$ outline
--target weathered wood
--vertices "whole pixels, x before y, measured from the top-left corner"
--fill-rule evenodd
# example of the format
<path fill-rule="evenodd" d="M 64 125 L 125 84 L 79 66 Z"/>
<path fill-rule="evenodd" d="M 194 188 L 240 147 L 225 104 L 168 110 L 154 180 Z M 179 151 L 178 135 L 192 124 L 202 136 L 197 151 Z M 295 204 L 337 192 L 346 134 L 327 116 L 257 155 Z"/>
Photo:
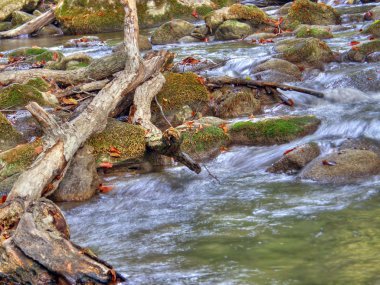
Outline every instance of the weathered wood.
<path fill-rule="evenodd" d="M 12 38 L 17 37 L 23 35 L 28 35 L 33 33 L 39 30 L 54 21 L 55 17 L 54 12 L 55 11 L 51 9 L 37 17 L 18 27 L 7 31 L 0 32 L 0 39 L 3 38 Z"/>
<path fill-rule="evenodd" d="M 261 81 L 246 79 L 238 78 L 234 78 L 226 76 L 220 77 L 213 77 L 207 78 L 207 84 L 209 87 L 213 87 L 217 86 L 218 87 L 229 84 L 240 85 L 251 87 L 266 87 L 277 88 L 286 91 L 295 91 L 311 95 L 320 98 L 324 98 L 324 93 L 319 91 L 314 90 L 295 86 L 292 86 L 284 84 L 272 82 Z"/>

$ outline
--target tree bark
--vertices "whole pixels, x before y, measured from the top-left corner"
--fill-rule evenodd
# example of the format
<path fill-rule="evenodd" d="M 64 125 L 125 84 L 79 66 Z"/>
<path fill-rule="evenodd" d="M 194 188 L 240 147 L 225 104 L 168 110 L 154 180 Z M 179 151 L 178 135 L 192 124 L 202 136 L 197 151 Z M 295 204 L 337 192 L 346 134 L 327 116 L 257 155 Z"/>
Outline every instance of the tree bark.
<path fill-rule="evenodd" d="M 37 17 L 18 27 L 11 30 L 0 32 L 0 39 L 3 38 L 12 38 L 17 37 L 23 35 L 28 35 L 33 33 L 39 30 L 45 26 L 51 23 L 55 19 L 54 10 L 51 10 L 51 9 Z"/>

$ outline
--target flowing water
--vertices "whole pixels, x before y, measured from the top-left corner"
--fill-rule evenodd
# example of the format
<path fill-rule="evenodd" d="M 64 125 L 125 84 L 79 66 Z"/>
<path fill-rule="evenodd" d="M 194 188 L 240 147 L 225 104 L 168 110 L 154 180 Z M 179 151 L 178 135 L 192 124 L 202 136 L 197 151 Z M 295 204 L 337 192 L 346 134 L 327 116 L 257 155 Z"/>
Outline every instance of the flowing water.
<path fill-rule="evenodd" d="M 380 63 L 330 63 L 323 72 L 310 71 L 302 83 L 291 83 L 326 91 L 326 99 L 322 100 L 294 92 L 285 92 L 297 103 L 294 109 L 279 106 L 265 110 L 265 116 L 315 114 L 323 123 L 315 134 L 285 145 L 265 147 L 233 147 L 206 164 L 221 183 L 209 177 L 205 170 L 199 176 L 179 166 L 144 175 L 120 174 L 106 175 L 105 180 L 115 188 L 112 192 L 97 196 L 87 203 L 62 205 L 71 228 L 73 241 L 92 249 L 126 276 L 131 284 L 328 284 L 380 284 L 380 178 L 376 177 L 351 185 L 323 185 L 308 181 L 301 181 L 292 176 L 268 174 L 264 170 L 288 149 L 307 142 L 317 142 L 325 155 L 347 138 L 367 137 L 380 141 Z M 256 46 L 241 42 L 205 43 L 165 46 L 177 53 L 180 59 L 192 54 L 219 61 L 228 60 L 226 65 L 204 75 L 250 76 L 251 67 L 273 54 L 273 45 Z M 327 41 L 333 49 L 340 52 L 349 48 L 348 44 L 352 39 L 353 24 L 347 24 L 342 36 Z M 92 48 L 85 51 L 96 57 L 109 53 L 111 48 Z M 57 47 L 64 39 L 59 38 L 50 40 L 42 45 Z M 117 40 L 121 34 L 101 35 L 105 39 Z M 15 42 L 9 40 L 6 44 L 8 48 Z M 62 50 L 67 54 L 74 51 Z"/>

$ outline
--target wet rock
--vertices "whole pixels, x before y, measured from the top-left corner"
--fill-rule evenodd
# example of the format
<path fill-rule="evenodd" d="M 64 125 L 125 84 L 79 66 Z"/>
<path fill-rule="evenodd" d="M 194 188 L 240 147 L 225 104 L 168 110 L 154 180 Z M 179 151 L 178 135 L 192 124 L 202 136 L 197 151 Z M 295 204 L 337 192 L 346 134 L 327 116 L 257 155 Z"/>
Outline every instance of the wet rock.
<path fill-rule="evenodd" d="M 194 25 L 188 22 L 183 20 L 176 19 L 162 25 L 154 31 L 151 39 L 151 43 L 155 45 L 160 45 L 174 43 L 178 42 L 179 39 L 185 36 L 189 36 L 194 28 Z"/>
<path fill-rule="evenodd" d="M 228 20 L 236 20 L 247 23 L 253 27 L 258 27 L 261 25 L 268 25 L 269 19 L 268 15 L 263 11 L 259 8 L 254 5 L 250 5 L 234 4 L 234 5 L 214 11 L 209 14 L 205 17 L 205 21 L 208 28 L 213 32 L 215 32 L 221 24 Z"/>
<path fill-rule="evenodd" d="M 365 61 L 368 55 L 375 52 L 380 52 L 380 39 L 374 39 L 376 40 L 365 41 L 367 42 L 362 42 L 361 44 L 353 46 L 348 52 L 343 55 L 343 57 L 348 59 L 348 60 L 357 62 L 361 62 Z"/>
<path fill-rule="evenodd" d="M 276 34 L 270 33 L 256 33 L 251 35 L 250 35 L 244 38 L 244 40 L 249 41 L 259 41 L 263 39 L 271 39 L 276 38 Z"/>
<path fill-rule="evenodd" d="M 56 70 L 72 70 L 85 67 L 87 66 L 91 63 L 93 59 L 91 57 L 84 53 L 76 53 L 63 58 L 61 61 L 57 62 L 51 62 L 45 66 L 47 67 L 45 68 Z"/>
<path fill-rule="evenodd" d="M 252 72 L 256 74 L 257 73 L 265 71 L 276 71 L 289 76 L 290 80 L 291 78 L 296 79 L 290 81 L 298 81 L 302 78 L 302 74 L 299 68 L 294 64 L 288 61 L 281 59 L 273 58 L 258 65 L 253 68 Z M 275 80 L 274 82 L 280 82 Z"/>
<path fill-rule="evenodd" d="M 94 148 L 94 153 L 96 156 L 96 160 L 97 164 L 104 162 L 118 163 L 130 159 L 134 159 L 143 157 L 146 149 L 145 144 L 145 133 L 143 128 L 139 126 L 126 123 L 113 119 L 109 119 L 105 130 L 98 134 L 93 135 L 86 143 Z M 112 151 L 114 147 L 118 151 Z"/>
<path fill-rule="evenodd" d="M 288 39 L 278 42 L 275 47 L 277 51 L 281 53 L 282 58 L 289 61 L 293 63 L 298 63 L 307 65 L 317 67 L 321 66 L 321 64 L 330 62 L 335 60 L 335 56 L 330 48 L 325 42 L 315 38 L 307 38 L 303 39 L 302 38 L 298 39 Z"/>
<path fill-rule="evenodd" d="M 340 16 L 336 10 L 330 6 L 323 3 L 315 3 L 308 0 L 295 0 L 289 10 L 288 16 L 285 25 L 289 28 L 294 29 L 301 24 L 314 25 L 329 25 L 340 24 L 341 20 Z"/>
<path fill-rule="evenodd" d="M 376 37 L 380 37 L 380 20 L 376 20 L 367 27 L 363 30 L 363 33 L 368 34 L 370 34 Z"/>
<path fill-rule="evenodd" d="M 218 27 L 218 28 L 215 33 L 215 39 L 218 40 L 229 40 L 240 39 L 244 38 L 253 32 L 253 31 L 250 25 L 245 23 L 240 22 L 235 20 L 228 20 L 224 22 Z"/>
<path fill-rule="evenodd" d="M 41 36 L 58 35 L 62 35 L 63 33 L 61 29 L 51 24 L 44 27 L 37 32 L 37 36 Z"/>
<path fill-rule="evenodd" d="M 95 36 L 86 36 L 84 37 L 83 37 L 75 39 L 71 39 L 67 41 L 67 42 L 63 44 L 64 48 L 72 48 L 74 47 L 79 48 L 83 48 L 97 46 L 102 46 L 106 44 L 102 41 L 101 41 L 99 37 Z"/>
<path fill-rule="evenodd" d="M 0 113 L 0 152 L 4 151 L 16 146 L 16 145 L 20 143 L 22 137 L 21 135 L 12 125 L 2 113 Z"/>
<path fill-rule="evenodd" d="M 14 11 L 18 11 L 23 9 L 29 12 L 34 10 L 37 6 L 39 2 L 39 0 L 1 0 L 0 3 L 0 21 L 3 21 L 10 17 L 11 15 Z"/>
<path fill-rule="evenodd" d="M 306 166 L 307 164 L 320 155 L 320 149 L 317 143 L 309 143 L 304 145 L 299 146 L 287 152 L 277 161 L 273 165 L 267 169 L 268 172 L 275 173 L 283 173 L 292 174 L 296 173 Z"/>
<path fill-rule="evenodd" d="M 313 116 L 302 116 L 300 117 L 284 117 L 276 119 L 270 119 L 257 122 L 245 121 L 247 122 L 239 122 L 232 124 L 229 128 L 229 133 L 233 144 L 254 145 L 270 145 L 287 143 L 295 139 L 306 136 L 315 132 L 320 124 L 320 120 Z"/>
<path fill-rule="evenodd" d="M 138 38 L 138 43 L 140 51 L 145 51 L 150 50 L 152 49 L 152 45 L 148 37 L 141 35 L 139 35 Z"/>
<path fill-rule="evenodd" d="M 181 38 L 177 41 L 180 43 L 191 43 L 200 42 L 200 40 L 199 39 L 192 36 L 186 36 Z"/>
<path fill-rule="evenodd" d="M 333 35 L 330 28 L 325 26 L 309 25 L 300 25 L 295 31 L 296 37 L 299 38 L 305 38 L 312 37 L 320 39 L 326 39 L 333 38 Z"/>
<path fill-rule="evenodd" d="M 346 184 L 355 182 L 360 179 L 366 178 L 380 173 L 380 157 L 375 153 L 368 150 L 363 150 L 347 149 L 339 152 L 333 153 L 320 158 L 318 158 L 313 161 L 301 172 L 300 177 L 303 179 L 309 179 L 320 182 L 331 183 L 341 183 Z"/>
<path fill-rule="evenodd" d="M 380 52 L 374 52 L 367 56 L 367 61 L 370 62 L 380 62 Z"/>
<path fill-rule="evenodd" d="M 14 28 L 15 27 L 19 26 L 35 18 L 35 16 L 31 15 L 31 14 L 20 11 L 16 11 L 12 13 L 12 18 L 11 22 Z"/>
<path fill-rule="evenodd" d="M 364 137 L 362 138 L 348 139 L 343 142 L 339 147 L 339 150 L 353 149 L 362 150 L 368 150 L 373 152 L 379 155 L 380 157 L 380 143 L 376 140 Z"/>
<path fill-rule="evenodd" d="M 195 128 L 197 127 L 182 129 L 182 137 L 183 141 L 181 145 L 181 150 L 188 154 L 196 160 L 204 160 L 216 155 L 221 152 L 221 148 L 226 147 L 229 143 L 229 137 L 222 128 L 215 126 L 204 126 L 201 128 Z"/>
<path fill-rule="evenodd" d="M 201 113 L 203 114 L 208 107 L 209 99 L 209 93 L 207 89 L 198 78 L 197 74 L 191 73 L 168 73 L 165 74 L 166 82 L 157 97 L 159 103 L 162 107 L 165 114 L 169 121 L 173 122 L 174 116 L 186 105 L 192 109 L 193 114 Z M 165 129 L 168 127 L 160 111 L 155 103 L 152 104 L 152 122 Z"/>
<path fill-rule="evenodd" d="M 93 148 L 86 145 L 83 148 L 79 149 L 72 160 L 67 172 L 60 184 L 58 189 L 49 197 L 52 201 L 59 202 L 85 201 L 91 198 L 97 193 L 97 189 L 100 181 L 96 170 L 96 165 L 95 158 L 93 154 Z"/>
<path fill-rule="evenodd" d="M 265 70 L 267 71 L 258 72 L 253 74 L 253 78 L 256 80 L 263 81 L 275 82 L 279 83 L 290 82 L 295 82 L 300 81 L 300 79 L 289 74 L 274 70 Z"/>
<path fill-rule="evenodd" d="M 25 107 L 28 103 L 33 101 L 36 102 L 42 106 L 53 106 L 58 102 L 55 96 L 37 86 L 37 82 L 30 82 L 32 83 L 20 84 L 13 84 L 6 87 L 0 90 L 0 109 L 12 108 Z"/>
<path fill-rule="evenodd" d="M 195 38 L 199 39 L 200 40 L 204 40 L 207 36 L 209 32 L 209 30 L 207 26 L 205 25 L 198 25 L 200 26 L 195 26 L 195 27 L 192 31 L 190 35 Z"/>
<path fill-rule="evenodd" d="M 12 29 L 12 23 L 10 22 L 0 22 L 0 32 L 5 31 Z"/>
<path fill-rule="evenodd" d="M 378 7 L 375 7 L 369 11 L 372 13 L 372 19 L 375 20 L 380 20 L 380 6 L 376 6 Z"/>
<path fill-rule="evenodd" d="M 204 117 L 197 119 L 195 123 L 197 122 L 202 125 L 207 126 L 220 126 L 224 124 L 227 124 L 227 121 L 217 117 L 207 116 L 205 117 Z"/>
<path fill-rule="evenodd" d="M 197 61 L 190 64 L 187 63 L 186 60 L 179 62 L 178 62 L 173 66 L 172 71 L 175 72 L 179 73 L 192 72 L 197 72 L 211 68 L 217 65 L 214 61 L 197 56 L 193 58 Z"/>
<path fill-rule="evenodd" d="M 214 112 L 217 117 L 224 118 L 233 118 L 243 116 L 247 116 L 260 113 L 261 109 L 261 105 L 260 100 L 255 98 L 256 90 L 251 89 L 246 87 L 224 87 L 212 93 L 212 95 L 214 98 L 216 107 Z"/>

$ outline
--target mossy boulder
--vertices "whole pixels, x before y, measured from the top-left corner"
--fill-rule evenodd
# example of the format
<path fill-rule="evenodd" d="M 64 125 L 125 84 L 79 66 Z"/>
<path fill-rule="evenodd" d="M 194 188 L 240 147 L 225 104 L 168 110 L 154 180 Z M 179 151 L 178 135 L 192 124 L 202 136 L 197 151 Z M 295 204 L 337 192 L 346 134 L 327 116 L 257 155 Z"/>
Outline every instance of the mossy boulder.
<path fill-rule="evenodd" d="M 309 143 L 308 144 L 302 145 L 289 150 L 277 161 L 273 165 L 267 169 L 268 172 L 277 173 L 282 173 L 293 174 L 299 172 L 303 168 L 310 162 L 316 158 L 320 155 L 320 149 L 317 143 Z"/>
<path fill-rule="evenodd" d="M 253 31 L 250 25 L 245 23 L 240 22 L 236 20 L 228 20 L 224 22 L 223 22 L 218 28 L 215 33 L 215 39 L 218 40 L 231 40 L 240 39 L 244 38 L 253 32 Z"/>
<path fill-rule="evenodd" d="M 3 21 L 10 17 L 11 15 L 14 11 L 18 11 L 23 9 L 30 12 L 34 10 L 37 6 L 40 1 L 38 0 L 0 0 L 0 21 Z"/>
<path fill-rule="evenodd" d="M 203 160 L 212 157 L 220 152 L 221 147 L 226 147 L 229 143 L 230 139 L 223 129 L 217 126 L 206 126 L 199 129 L 189 129 L 182 133 L 182 139 L 181 150 L 188 154 L 192 157 L 197 160 Z"/>
<path fill-rule="evenodd" d="M 166 81 L 162 89 L 157 96 L 158 101 L 162 108 L 167 118 L 175 125 L 175 121 L 174 118 L 177 113 L 182 110 L 183 106 L 189 106 L 191 109 L 193 114 L 204 113 L 208 106 L 210 97 L 208 90 L 199 79 L 197 74 L 189 72 L 185 73 L 175 73 L 169 72 L 165 74 Z M 168 128 L 168 127 L 162 117 L 161 113 L 155 103 L 152 104 L 152 121 L 160 127 Z"/>
<path fill-rule="evenodd" d="M 106 162 L 115 163 L 131 159 L 140 158 L 144 156 L 146 148 L 145 139 L 145 132 L 142 127 L 130 124 L 113 119 L 109 119 L 105 130 L 98 134 L 93 135 L 87 142 L 87 144 L 93 147 L 97 163 Z M 113 151 L 113 148 L 118 151 Z"/>
<path fill-rule="evenodd" d="M 335 56 L 330 48 L 324 41 L 314 38 L 307 38 L 303 39 L 301 38 L 295 39 L 288 39 L 278 42 L 275 47 L 278 52 L 281 53 L 280 56 L 282 58 L 293 63 L 297 63 L 302 64 L 313 66 L 320 66 L 321 64 L 331 62 L 335 60 Z"/>
<path fill-rule="evenodd" d="M 299 68 L 294 64 L 288 61 L 282 59 L 272 58 L 258 65 L 253 68 L 252 72 L 256 74 L 260 72 L 268 71 L 271 72 L 275 71 L 284 74 L 293 78 L 294 79 L 290 81 L 297 81 L 301 79 L 302 75 L 302 74 Z"/>
<path fill-rule="evenodd" d="M 42 36 L 59 35 L 63 35 L 63 31 L 59 28 L 52 24 L 51 24 L 49 25 L 48 25 L 39 30 L 36 34 L 38 36 Z"/>
<path fill-rule="evenodd" d="M 295 0 L 289 10 L 289 12 L 285 23 L 289 28 L 294 29 L 300 24 L 315 25 L 331 25 L 340 24 L 341 20 L 339 13 L 332 7 L 323 3 L 315 3 L 311 1 L 307 0 Z"/>
<path fill-rule="evenodd" d="M 353 46 L 345 55 L 345 56 L 348 60 L 358 62 L 362 62 L 366 60 L 367 56 L 373 53 L 378 52 L 380 51 L 380 39 L 374 39 L 376 40 L 371 40 L 363 42 L 361 44 Z"/>
<path fill-rule="evenodd" d="M 221 24 L 228 20 L 236 20 L 250 24 L 253 27 L 257 27 L 261 25 L 267 25 L 270 21 L 270 20 L 267 14 L 259 8 L 254 5 L 250 5 L 234 4 L 233 6 L 227 7 L 214 11 L 207 15 L 206 15 L 205 19 L 206 25 L 210 28 L 212 32 L 215 32 Z"/>
<path fill-rule="evenodd" d="M 52 86 L 47 81 L 42 78 L 38 77 L 34 78 L 32 78 L 27 81 L 26 81 L 25 85 L 31 86 L 42 92 L 46 92 L 50 90 Z"/>
<path fill-rule="evenodd" d="M 265 145 L 282 144 L 287 143 L 295 139 L 300 138 L 315 132 L 320 124 L 320 120 L 313 116 L 301 116 L 299 117 L 286 117 L 275 119 L 269 119 L 256 122 L 248 121 L 235 123 L 230 126 L 229 133 L 233 143 L 237 144 L 252 145 Z"/>
<path fill-rule="evenodd" d="M 50 93 L 46 92 L 49 87 L 43 83 L 43 79 L 34 79 L 24 84 L 13 84 L 6 87 L 0 90 L 0 109 L 12 108 L 25 107 L 28 103 L 33 101 L 36 102 L 42 106 L 53 106 L 57 103 L 57 99 Z"/>
<path fill-rule="evenodd" d="M 0 113 L 0 152 L 4 151 L 15 146 L 19 143 L 20 143 L 22 137 L 21 135 L 12 125 L 2 113 Z"/>
<path fill-rule="evenodd" d="M 248 116 L 253 114 L 257 114 L 261 112 L 261 102 L 255 97 L 257 94 L 256 90 L 246 87 L 224 87 L 212 93 L 212 97 L 214 97 L 215 104 L 215 108 L 214 112 L 217 117 L 224 118 L 232 118 L 244 116 Z"/>
<path fill-rule="evenodd" d="M 166 44 L 175 43 L 181 38 L 185 36 L 189 36 L 194 28 L 194 25 L 186 21 L 178 19 L 176 19 L 162 25 L 153 32 L 151 39 L 151 43 L 155 45 L 159 45 Z"/>
<path fill-rule="evenodd" d="M 326 39 L 333 38 L 333 35 L 329 27 L 324 26 L 310 25 L 301 25 L 295 30 L 295 34 L 297 38 L 305 38 L 312 37 L 320 39 Z"/>
<path fill-rule="evenodd" d="M 77 53 L 64 57 L 61 61 L 57 62 L 55 62 L 51 61 L 50 63 L 46 65 L 46 68 L 50 69 L 59 70 L 72 70 L 81 68 L 86 67 L 91 63 L 93 59 L 88 55 L 84 53 Z"/>
<path fill-rule="evenodd" d="M 380 37 L 380 20 L 376 20 L 367 27 L 363 30 L 363 33 L 368 34 L 370 34 L 376 37 Z"/>
<path fill-rule="evenodd" d="M 5 31 L 12 29 L 13 26 L 11 22 L 0 22 L 0 32 Z"/>
<path fill-rule="evenodd" d="M 35 18 L 36 17 L 31 14 L 20 11 L 16 11 L 12 13 L 12 18 L 11 22 L 13 26 L 14 27 L 19 26 Z"/>
<path fill-rule="evenodd" d="M 357 180 L 367 178 L 374 175 L 380 174 L 380 157 L 375 153 L 369 150 L 347 149 L 324 156 L 313 161 L 301 172 L 300 177 L 303 179 L 311 179 L 319 182 L 332 183 L 343 183 L 343 184 L 356 182 Z"/>
<path fill-rule="evenodd" d="M 53 61 L 61 61 L 64 57 L 62 53 L 57 51 L 53 51 L 46 49 L 37 47 L 33 47 L 31 48 L 20 48 L 13 51 L 8 55 L 11 57 L 26 57 L 25 62 L 30 63 L 40 62 L 42 61 L 46 62 Z"/>

